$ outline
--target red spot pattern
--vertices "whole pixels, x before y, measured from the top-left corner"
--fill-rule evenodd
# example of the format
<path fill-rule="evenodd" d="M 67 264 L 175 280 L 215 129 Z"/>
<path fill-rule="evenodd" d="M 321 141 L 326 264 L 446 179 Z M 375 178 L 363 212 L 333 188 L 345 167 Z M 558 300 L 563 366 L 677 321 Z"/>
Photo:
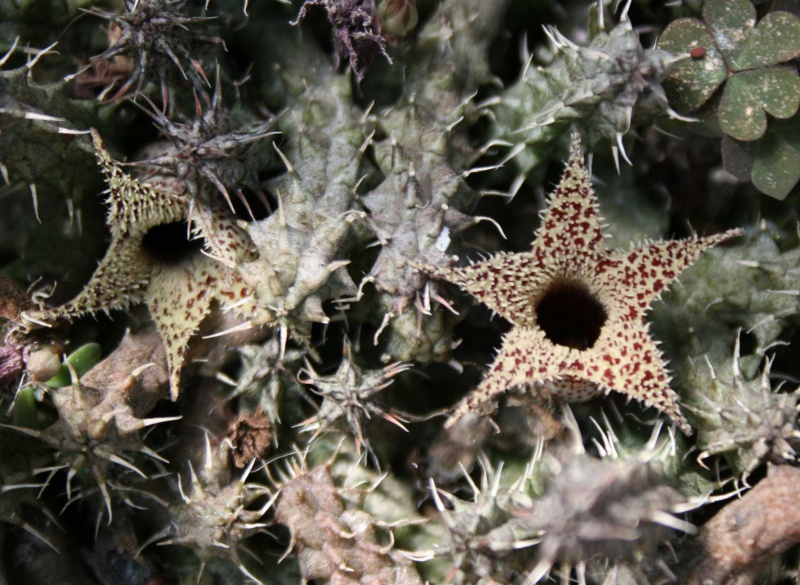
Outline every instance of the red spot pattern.
<path fill-rule="evenodd" d="M 678 397 L 670 387 L 665 362 L 650 335 L 643 315 L 652 301 L 707 248 L 742 233 L 737 229 L 710 237 L 660 242 L 628 250 L 609 250 L 605 248 L 597 202 L 581 155 L 579 138 L 575 134 L 569 163 L 562 179 L 552 196 L 530 252 L 518 254 L 501 254 L 466 268 L 425 267 L 428 272 L 461 286 L 515 326 L 506 337 L 489 373 L 476 390 L 455 409 L 446 427 L 477 405 L 483 406 L 509 387 L 526 385 L 568 401 L 585 400 L 603 391 L 615 390 L 661 410 L 690 435 L 691 429 L 679 410 Z M 597 340 L 591 348 L 581 350 L 556 344 L 549 340 L 536 322 L 534 300 L 542 297 L 555 277 L 579 282 L 594 293 L 609 314 Z"/>
<path fill-rule="evenodd" d="M 231 269 L 250 253 L 252 245 L 247 234 L 238 227 L 224 209 L 195 209 L 196 215 L 191 218 L 196 235 L 202 236 L 207 250 L 213 257 L 198 255 L 177 266 L 163 265 L 146 253 L 142 245 L 143 238 L 154 226 L 189 220 L 190 199 L 186 193 L 185 183 L 173 177 L 154 176 L 143 182 L 124 173 L 107 152 L 99 135 L 94 130 L 92 134 L 99 163 L 108 185 L 108 210 L 107 221 L 113 239 L 105 256 L 87 285 L 76 298 L 61 307 L 37 313 L 39 318 L 48 320 L 56 316 L 69 318 L 102 310 L 125 308 L 130 304 L 143 301 L 147 303 L 166 349 L 169 366 L 172 399 L 178 396 L 181 369 L 188 342 L 210 310 L 212 300 L 245 300 L 238 311 L 252 316 L 256 311 L 254 304 L 247 305 L 246 300 L 251 295 L 238 273 Z M 200 217 L 204 211 L 210 217 Z"/>

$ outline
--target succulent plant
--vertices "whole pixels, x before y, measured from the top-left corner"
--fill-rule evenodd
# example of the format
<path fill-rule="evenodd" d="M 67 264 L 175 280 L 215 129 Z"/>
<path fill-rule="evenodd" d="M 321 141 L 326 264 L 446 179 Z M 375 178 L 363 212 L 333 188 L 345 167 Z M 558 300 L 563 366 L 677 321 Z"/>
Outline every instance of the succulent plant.
<path fill-rule="evenodd" d="M 359 84 L 376 54 L 380 53 L 391 62 L 390 58 L 386 51 L 386 42 L 381 33 L 381 20 L 379 19 L 375 0 L 345 0 L 337 2 L 333 0 L 304 0 L 294 24 L 299 23 L 306 15 L 309 8 L 316 5 L 325 8 L 332 30 L 335 58 L 335 67 L 346 61 L 353 72 Z"/>
<path fill-rule="evenodd" d="M 699 437 L 697 446 L 703 458 L 720 453 L 724 454 L 736 474 L 748 475 L 764 462 L 779 464 L 794 461 L 800 440 L 797 428 L 797 392 L 773 392 L 769 378 L 772 360 L 766 360 L 760 375 L 755 380 L 745 380 L 740 369 L 740 341 L 737 337 L 731 365 L 731 379 L 724 380 L 712 369 L 713 387 L 707 391 L 705 398 L 710 408 L 699 410 L 697 414 L 714 420 L 704 426 L 703 436 Z"/>
<path fill-rule="evenodd" d="M 133 89 L 136 93 L 142 90 L 145 80 L 154 73 L 158 76 L 164 103 L 168 103 L 169 77 L 174 77 L 173 66 L 181 77 L 191 82 L 195 89 L 201 91 L 211 85 L 200 61 L 192 56 L 192 41 L 221 42 L 221 40 L 202 33 L 198 29 L 207 18 L 189 16 L 187 0 L 159 0 L 143 2 L 136 0 L 126 0 L 123 13 L 109 12 L 92 7 L 88 11 L 109 21 L 108 37 L 110 47 L 92 58 L 88 68 L 79 74 L 78 83 L 82 88 L 100 87 L 99 99 L 105 99 L 113 90 L 112 101 L 121 99 Z"/>
<path fill-rule="evenodd" d="M 422 585 L 421 580 L 411 559 L 395 548 L 391 525 L 380 521 L 358 507 L 360 502 L 375 486 L 359 488 L 355 486 L 345 488 L 337 485 L 331 473 L 331 462 L 306 470 L 302 461 L 291 469 L 291 476 L 280 482 L 280 492 L 275 509 L 275 520 L 288 527 L 291 534 L 290 548 L 297 551 L 303 583 L 313 578 L 316 582 L 351 584 L 385 583 L 396 585 Z"/>
<path fill-rule="evenodd" d="M 565 415 L 565 426 L 569 429 L 568 445 L 561 445 L 543 458 L 539 449 L 518 475 L 493 468 L 484 456 L 481 460 L 480 486 L 468 478 L 472 499 L 465 500 L 436 487 L 431 480 L 432 497 L 447 527 L 447 537 L 433 549 L 433 555 L 447 560 L 453 567 L 449 574 L 455 583 L 539 582 L 551 573 L 567 578 L 575 569 L 579 580 L 585 580 L 587 571 L 610 578 L 617 570 L 625 571 L 626 562 L 635 562 L 655 573 L 645 560 L 653 555 L 654 547 L 665 527 L 693 533 L 693 526 L 675 517 L 671 513 L 683 508 L 686 498 L 668 484 L 667 463 L 678 455 L 656 430 L 648 442 L 635 452 L 626 453 L 611 429 L 601 430 L 599 438 L 605 446 L 597 448 L 600 457 L 590 455 L 582 448 L 580 432 L 570 412 Z"/>
<path fill-rule="evenodd" d="M 402 416 L 388 411 L 376 400 L 375 395 L 389 386 L 393 377 L 408 369 L 410 364 L 394 363 L 376 371 L 364 371 L 354 363 L 350 343 L 344 342 L 344 359 L 336 372 L 328 376 L 320 376 L 307 361 L 301 382 L 314 387 L 314 392 L 323 398 L 318 411 L 313 417 L 304 421 L 304 430 L 315 431 L 315 435 L 338 426 L 343 426 L 354 436 L 358 452 L 364 446 L 369 449 L 369 442 L 364 436 L 363 426 L 372 418 L 382 418 L 404 429 Z"/>
<path fill-rule="evenodd" d="M 319 583 L 526 585 L 575 581 L 583 585 L 723 582 L 736 572 L 760 583 L 779 585 L 797 577 L 798 497 L 797 329 L 800 305 L 797 167 L 797 17 L 780 2 L 637 2 L 533 3 L 522 0 L 33 0 L 0 2 L 0 583 L 220 585 Z M 689 135 L 716 122 L 725 134 L 721 159 L 710 138 Z M 783 202 L 759 196 L 755 188 L 784 195 Z"/>
<path fill-rule="evenodd" d="M 554 57 L 547 67 L 532 66 L 533 57 L 525 52 L 526 63 L 519 80 L 507 90 L 497 109 L 499 136 L 514 143 L 523 135 L 526 148 L 521 154 L 522 170 L 526 172 L 539 161 L 538 145 L 565 131 L 571 125 L 580 129 L 586 143 L 592 150 L 600 140 L 610 141 L 617 168 L 619 155 L 630 162 L 621 138 L 630 130 L 635 108 L 648 110 L 650 117 L 666 114 L 672 117 L 681 118 L 669 105 L 661 83 L 678 58 L 668 50 L 642 48 L 638 35 L 627 15 L 630 5 L 628 1 L 622 10 L 618 24 L 605 20 L 602 2 L 590 14 L 588 46 L 580 46 L 553 27 L 546 27 L 545 31 L 553 47 Z M 639 100 L 645 94 L 648 99 Z"/>

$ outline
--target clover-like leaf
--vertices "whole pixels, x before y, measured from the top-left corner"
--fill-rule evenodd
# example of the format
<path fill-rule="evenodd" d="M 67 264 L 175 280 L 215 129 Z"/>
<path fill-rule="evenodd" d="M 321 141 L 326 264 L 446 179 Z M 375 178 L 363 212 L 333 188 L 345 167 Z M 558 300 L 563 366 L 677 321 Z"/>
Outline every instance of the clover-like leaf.
<path fill-rule="evenodd" d="M 796 124 L 769 133 L 756 144 L 754 161 L 751 178 L 753 183 L 760 191 L 777 199 L 783 200 L 800 179 L 800 124 Z"/>
<path fill-rule="evenodd" d="M 795 117 L 790 120 L 771 122 L 768 134 L 759 140 L 750 142 L 737 141 L 728 136 L 724 137 L 722 143 L 722 150 L 725 169 L 741 180 L 750 180 L 761 192 L 782 201 L 800 180 L 800 117 Z"/>
<path fill-rule="evenodd" d="M 659 39 L 659 48 L 675 53 L 690 52 L 694 50 L 705 51 L 702 57 L 676 63 L 671 73 L 664 81 L 664 86 L 670 97 L 670 103 L 677 110 L 683 112 L 693 112 L 703 106 L 726 79 L 728 75 L 723 57 L 704 23 L 694 18 L 683 18 L 671 22 Z"/>
<path fill-rule="evenodd" d="M 722 131 L 739 140 L 755 140 L 764 135 L 767 127 L 766 112 L 782 119 L 792 116 L 800 103 L 800 81 L 795 70 L 790 68 L 777 69 L 773 66 L 800 56 L 800 18 L 788 12 L 776 11 L 768 14 L 756 25 L 756 9 L 749 0 L 707 0 L 703 12 L 704 22 L 691 18 L 678 19 L 669 25 L 659 41 L 659 48 L 679 53 L 689 52 L 692 58 L 677 64 L 664 83 L 673 106 L 684 112 L 698 111 L 724 83 L 724 89 L 718 108 L 708 108 L 699 114 L 704 118 L 718 116 Z"/>
<path fill-rule="evenodd" d="M 756 23 L 756 11 L 754 5 L 748 0 L 707 0 L 704 5 L 703 16 L 718 48 L 727 59 L 731 58 L 745 40 Z"/>
<path fill-rule="evenodd" d="M 796 113 L 800 104 L 800 78 L 793 68 L 762 68 L 736 73 L 728 80 L 717 111 L 722 131 L 738 140 L 751 141 L 763 136 L 767 128 L 767 112 L 778 118 L 788 118 Z"/>
<path fill-rule="evenodd" d="M 774 65 L 785 62 L 800 56 L 800 17 L 788 12 L 776 11 L 766 15 L 758 24 L 756 28 L 748 35 L 747 39 L 731 60 L 737 70 L 741 70 Z"/>

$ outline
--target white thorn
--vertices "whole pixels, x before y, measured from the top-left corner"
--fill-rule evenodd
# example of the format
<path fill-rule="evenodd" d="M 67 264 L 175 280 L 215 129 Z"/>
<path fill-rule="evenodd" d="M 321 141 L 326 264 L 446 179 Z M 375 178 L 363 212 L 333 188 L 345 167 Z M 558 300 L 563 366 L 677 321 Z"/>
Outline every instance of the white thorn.
<path fill-rule="evenodd" d="M 630 8 L 632 1 L 633 0 L 627 0 L 627 1 L 620 15 L 620 22 L 627 22 L 628 20 L 628 12 Z"/>
<path fill-rule="evenodd" d="M 37 189 L 35 184 L 31 183 L 29 188 L 30 188 L 31 195 L 34 209 L 35 217 L 38 223 L 40 224 L 42 223 L 39 215 L 39 210 Z"/>
<path fill-rule="evenodd" d="M 170 422 L 180 420 L 183 416 L 174 416 L 170 417 L 157 417 L 145 419 L 141 419 L 142 424 L 143 428 L 146 427 L 151 426 L 165 422 Z"/>
<path fill-rule="evenodd" d="M 734 378 L 739 378 L 740 374 L 739 364 L 740 352 L 740 339 L 741 329 L 738 329 L 737 336 L 735 342 L 734 351 L 733 362 L 732 366 Z"/>
<path fill-rule="evenodd" d="M 476 216 L 472 219 L 476 220 L 476 223 L 483 221 L 487 221 L 494 225 L 503 239 L 507 239 L 506 235 L 497 221 L 490 217 L 486 216 Z"/>
<path fill-rule="evenodd" d="M 297 172 L 291 163 L 285 155 L 279 148 L 275 142 L 271 143 L 282 160 L 288 171 L 290 175 L 297 176 Z"/>
<path fill-rule="evenodd" d="M 625 161 L 627 162 L 629 166 L 632 166 L 632 163 L 627 154 L 622 140 L 623 135 L 620 133 L 616 133 L 616 141 L 620 151 Z M 619 167 L 618 170 L 619 173 Z"/>
<path fill-rule="evenodd" d="M 180 474 L 177 474 L 178 480 L 177 484 L 178 484 L 179 493 L 181 498 L 185 504 L 191 504 L 191 500 L 187 497 L 183 489 Z"/>
<path fill-rule="evenodd" d="M 139 475 L 144 479 L 148 479 L 146 475 L 140 470 L 132 464 L 126 461 L 117 455 L 112 453 L 108 458 L 108 460 L 119 465 L 128 469 Z"/>
<path fill-rule="evenodd" d="M 650 513 L 650 519 L 654 522 L 673 529 L 681 531 L 687 534 L 697 534 L 697 528 L 692 524 L 677 518 L 665 512 L 659 510 L 655 510 Z"/>
<path fill-rule="evenodd" d="M 2 67 L 8 60 L 14 52 L 19 43 L 20 38 L 18 35 L 14 40 L 10 48 L 3 56 L 0 60 L 0 67 Z"/>

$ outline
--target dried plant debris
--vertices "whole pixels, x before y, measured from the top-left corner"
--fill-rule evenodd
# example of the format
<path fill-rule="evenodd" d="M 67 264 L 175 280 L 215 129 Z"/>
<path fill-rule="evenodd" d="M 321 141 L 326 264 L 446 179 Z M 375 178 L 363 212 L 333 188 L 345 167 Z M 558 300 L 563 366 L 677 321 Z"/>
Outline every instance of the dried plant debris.
<path fill-rule="evenodd" d="M 231 426 L 230 431 L 230 440 L 233 446 L 232 457 L 237 468 L 245 468 L 252 460 L 263 460 L 272 447 L 272 426 L 269 418 L 263 410 L 259 407 L 254 413 L 241 413 Z"/>
<path fill-rule="evenodd" d="M 13 322 L 18 320 L 23 309 L 29 307 L 32 303 L 30 296 L 15 282 L 7 276 L 0 273 L 0 318 Z"/>
<path fill-rule="evenodd" d="M 386 41 L 381 32 L 381 21 L 378 17 L 376 0 L 304 0 L 294 25 L 304 19 L 310 7 L 319 6 L 325 9 L 332 28 L 335 61 L 334 66 L 338 69 L 341 63 L 345 62 L 353 73 L 357 83 L 361 82 L 376 55 L 380 53 L 391 63 L 391 59 L 386 51 Z M 398 24 L 398 28 L 403 28 L 402 24 Z"/>
<path fill-rule="evenodd" d="M 419 269 L 460 286 L 514 325 L 482 385 L 456 407 L 447 427 L 469 411 L 490 412 L 496 408 L 496 396 L 512 386 L 528 385 L 568 401 L 581 401 L 614 389 L 666 413 L 687 435 L 693 432 L 680 411 L 676 394 L 670 387 L 664 359 L 651 337 L 644 315 L 651 302 L 707 248 L 744 232 L 736 229 L 711 237 L 654 243 L 626 250 L 606 250 L 596 198 L 582 156 L 579 136 L 574 134 L 569 163 L 543 217 L 531 251 L 517 254 L 499 254 L 490 259 L 460 269 L 419 265 Z"/>
<path fill-rule="evenodd" d="M 148 76 L 155 76 L 159 81 L 165 105 L 168 101 L 169 82 L 175 78 L 173 66 L 183 79 L 189 80 L 198 92 L 211 87 L 201 61 L 192 56 L 193 43 L 199 40 L 207 43 L 222 42 L 217 38 L 202 32 L 202 25 L 209 18 L 189 16 L 187 0 L 125 0 L 125 13 L 118 13 L 92 8 L 87 11 L 109 21 L 109 48 L 92 58 L 89 68 L 77 82 L 84 87 L 101 87 L 99 98 L 103 100 L 116 101 L 122 99 L 132 90 L 139 94 Z"/>
<path fill-rule="evenodd" d="M 20 343 L 11 338 L 4 342 L 0 348 L 0 389 L 4 388 L 17 379 L 25 369 L 24 348 Z"/>

